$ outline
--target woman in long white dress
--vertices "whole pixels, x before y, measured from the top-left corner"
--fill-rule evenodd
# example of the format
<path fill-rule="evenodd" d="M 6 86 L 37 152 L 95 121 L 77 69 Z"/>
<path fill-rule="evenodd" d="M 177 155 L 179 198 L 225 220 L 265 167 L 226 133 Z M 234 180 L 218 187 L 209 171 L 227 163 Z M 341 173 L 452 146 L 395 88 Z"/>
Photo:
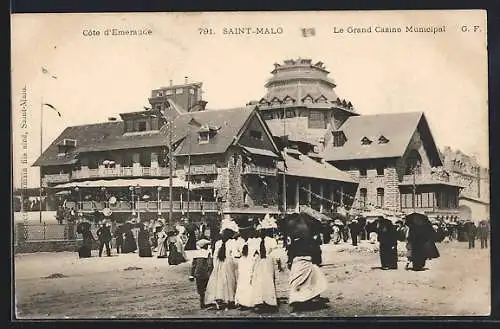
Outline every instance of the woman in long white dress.
<path fill-rule="evenodd" d="M 216 242 L 213 253 L 213 259 L 214 267 L 208 282 L 205 297 L 205 305 L 209 305 L 214 304 L 218 310 L 234 306 L 237 281 L 236 276 L 236 264 L 234 257 L 237 251 L 236 246 L 236 242 L 233 238 L 238 229 L 237 224 L 232 221 L 226 221 L 222 223 L 221 230 L 222 239 Z"/>
<path fill-rule="evenodd" d="M 160 258 L 167 258 L 168 254 L 167 252 L 167 248 L 166 241 L 168 236 L 166 231 L 166 227 L 164 226 L 157 236 L 158 240 L 158 253 L 157 257 Z"/>
<path fill-rule="evenodd" d="M 276 276 L 275 272 L 276 266 L 276 261 L 275 252 L 278 248 L 278 244 L 273 235 L 273 231 L 276 227 L 275 221 L 271 218 L 267 216 L 259 226 L 260 238 L 257 239 L 258 245 L 254 252 L 255 258 L 255 264 L 251 279 L 253 302 L 258 309 L 265 308 L 275 308 L 278 306 L 276 292 Z"/>
<path fill-rule="evenodd" d="M 235 304 L 241 308 L 239 309 L 247 309 L 254 306 L 251 280 L 256 258 L 255 259 L 256 243 L 258 246 L 258 241 L 254 237 L 255 233 L 252 229 L 246 232 L 242 232 L 240 240 L 238 244 L 239 253 L 238 266 L 237 286 L 235 296 Z"/>

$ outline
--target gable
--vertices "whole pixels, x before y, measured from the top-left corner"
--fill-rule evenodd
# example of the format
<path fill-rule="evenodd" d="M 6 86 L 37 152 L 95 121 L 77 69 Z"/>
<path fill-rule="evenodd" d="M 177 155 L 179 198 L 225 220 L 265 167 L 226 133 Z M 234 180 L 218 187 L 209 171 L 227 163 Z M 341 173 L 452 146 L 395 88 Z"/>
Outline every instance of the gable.
<path fill-rule="evenodd" d="M 429 167 L 437 167 L 442 166 L 442 162 L 439 151 L 436 145 L 428 124 L 426 119 L 423 114 L 416 128 L 413 132 L 412 136 L 405 150 L 403 157 L 405 157 L 409 154 L 414 150 L 418 152 L 422 159 L 425 165 Z"/>
<path fill-rule="evenodd" d="M 272 140 L 258 116 L 259 115 L 253 115 L 250 119 L 248 123 L 244 128 L 244 129 L 241 133 L 238 143 L 243 146 L 260 149 L 268 150 L 276 153 L 276 150 Z"/>

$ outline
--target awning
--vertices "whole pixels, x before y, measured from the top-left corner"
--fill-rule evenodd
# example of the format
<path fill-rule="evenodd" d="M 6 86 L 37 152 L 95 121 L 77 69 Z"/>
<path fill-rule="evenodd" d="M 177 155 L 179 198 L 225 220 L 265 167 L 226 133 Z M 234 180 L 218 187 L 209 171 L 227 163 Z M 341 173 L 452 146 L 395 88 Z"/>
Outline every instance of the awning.
<path fill-rule="evenodd" d="M 137 179 L 127 179 L 105 180 L 84 181 L 67 183 L 54 186 L 54 188 L 63 188 L 86 187 L 127 187 L 131 186 L 148 187 L 169 187 L 169 179 L 147 179 L 139 178 Z M 187 184 L 185 181 L 178 178 L 173 178 L 172 187 L 182 187 L 187 188 Z"/>
<path fill-rule="evenodd" d="M 310 216 L 311 217 L 316 219 L 321 222 L 328 222 L 333 220 L 333 219 L 310 207 L 306 206 L 301 206 L 300 209 L 300 211 Z"/>
<path fill-rule="evenodd" d="M 252 154 L 258 155 L 271 157 L 275 158 L 279 158 L 279 156 L 273 152 L 269 150 L 263 149 L 254 148 L 245 146 L 242 146 L 243 149 L 248 152 Z"/>
<path fill-rule="evenodd" d="M 305 155 L 300 155 L 298 159 L 285 153 L 284 158 L 286 167 L 285 171 L 286 175 L 292 176 L 313 178 L 336 181 L 352 183 L 357 185 L 357 182 L 348 174 L 325 162 L 318 162 Z M 281 173 L 283 169 L 281 165 Z"/>

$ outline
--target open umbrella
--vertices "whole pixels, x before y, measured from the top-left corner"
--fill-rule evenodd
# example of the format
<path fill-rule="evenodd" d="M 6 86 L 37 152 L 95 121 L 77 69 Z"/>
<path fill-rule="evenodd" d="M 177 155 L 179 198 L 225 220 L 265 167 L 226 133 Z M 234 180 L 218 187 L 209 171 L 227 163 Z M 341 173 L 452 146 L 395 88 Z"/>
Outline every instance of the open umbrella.
<path fill-rule="evenodd" d="M 91 227 L 91 224 L 88 222 L 80 222 L 77 226 L 77 233 L 81 234 L 86 231 L 89 231 Z"/>

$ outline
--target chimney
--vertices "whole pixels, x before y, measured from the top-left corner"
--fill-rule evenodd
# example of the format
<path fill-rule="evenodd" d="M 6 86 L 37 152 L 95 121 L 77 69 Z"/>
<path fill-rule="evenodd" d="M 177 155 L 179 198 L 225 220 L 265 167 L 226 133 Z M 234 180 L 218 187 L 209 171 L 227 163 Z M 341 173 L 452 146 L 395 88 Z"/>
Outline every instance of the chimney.
<path fill-rule="evenodd" d="M 169 82 L 170 88 L 173 84 L 173 80 L 169 80 Z"/>
<path fill-rule="evenodd" d="M 116 117 L 108 117 L 108 121 L 116 121 L 117 120 Z"/>
<path fill-rule="evenodd" d="M 188 77 L 187 76 L 183 77 L 185 78 L 185 84 L 188 84 Z"/>

